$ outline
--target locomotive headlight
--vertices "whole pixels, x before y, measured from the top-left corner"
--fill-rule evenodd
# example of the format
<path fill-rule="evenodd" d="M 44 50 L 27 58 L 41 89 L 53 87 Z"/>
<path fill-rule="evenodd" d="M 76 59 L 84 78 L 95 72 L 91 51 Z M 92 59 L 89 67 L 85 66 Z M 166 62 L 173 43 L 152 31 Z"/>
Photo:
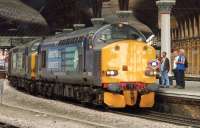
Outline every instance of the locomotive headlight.
<path fill-rule="evenodd" d="M 149 74 L 151 75 L 149 76 L 151 76 L 155 75 L 154 74 L 153 70 L 152 72 L 151 70 Z"/>
<path fill-rule="evenodd" d="M 106 76 L 114 76 L 118 75 L 118 71 L 116 70 L 109 70 L 107 71 L 106 72 Z"/>
<path fill-rule="evenodd" d="M 148 76 L 156 76 L 158 74 L 157 71 L 151 70 L 149 71 L 145 71 L 145 75 Z"/>
<path fill-rule="evenodd" d="M 157 75 L 157 71 L 154 71 L 154 75 L 156 76 Z"/>

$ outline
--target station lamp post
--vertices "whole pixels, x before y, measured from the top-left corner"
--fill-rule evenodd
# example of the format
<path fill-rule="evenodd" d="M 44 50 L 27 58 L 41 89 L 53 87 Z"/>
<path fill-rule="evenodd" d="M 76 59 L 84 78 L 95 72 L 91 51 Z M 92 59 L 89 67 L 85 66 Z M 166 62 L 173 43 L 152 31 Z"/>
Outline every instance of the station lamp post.
<path fill-rule="evenodd" d="M 171 40 L 170 27 L 171 29 L 170 20 L 170 16 L 173 5 L 175 5 L 176 1 L 177 0 L 158 0 L 160 1 L 156 1 L 156 3 L 158 7 L 160 17 L 160 21 L 161 35 L 161 52 L 165 51 L 167 53 L 167 57 L 169 58 L 171 64 Z M 170 69 L 169 75 L 172 75 L 172 73 Z"/>

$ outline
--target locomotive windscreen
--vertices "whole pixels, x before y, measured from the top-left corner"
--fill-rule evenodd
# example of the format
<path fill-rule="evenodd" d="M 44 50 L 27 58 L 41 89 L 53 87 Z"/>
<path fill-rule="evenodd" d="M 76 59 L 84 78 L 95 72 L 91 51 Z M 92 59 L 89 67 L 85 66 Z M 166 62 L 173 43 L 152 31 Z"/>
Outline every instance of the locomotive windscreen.
<path fill-rule="evenodd" d="M 94 38 L 94 41 L 97 43 L 103 43 L 115 40 L 130 39 L 135 40 L 144 41 L 146 40 L 143 34 L 139 32 L 134 28 L 128 25 L 120 24 L 111 24 L 113 25 L 109 25 L 102 28 L 97 32 Z"/>

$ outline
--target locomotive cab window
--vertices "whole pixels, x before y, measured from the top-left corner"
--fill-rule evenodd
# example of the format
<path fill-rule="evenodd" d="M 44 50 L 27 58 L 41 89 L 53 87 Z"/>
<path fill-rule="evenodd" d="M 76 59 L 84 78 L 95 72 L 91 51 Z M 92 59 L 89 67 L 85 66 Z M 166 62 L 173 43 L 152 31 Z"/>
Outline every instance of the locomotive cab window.
<path fill-rule="evenodd" d="M 139 32 L 134 28 L 128 25 L 120 24 L 115 24 L 107 26 L 106 26 L 103 28 L 97 33 L 96 34 L 94 38 L 94 42 L 99 43 L 104 43 L 116 40 L 129 39 L 137 40 L 141 41 L 145 41 L 145 38 L 143 34 Z"/>

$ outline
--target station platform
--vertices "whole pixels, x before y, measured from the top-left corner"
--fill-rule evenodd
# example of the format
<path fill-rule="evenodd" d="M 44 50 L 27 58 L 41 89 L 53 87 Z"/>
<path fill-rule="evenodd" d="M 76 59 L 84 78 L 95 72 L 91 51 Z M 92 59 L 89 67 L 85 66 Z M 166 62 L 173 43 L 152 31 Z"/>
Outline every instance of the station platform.
<path fill-rule="evenodd" d="M 169 87 L 171 88 L 160 88 L 158 92 L 157 91 L 155 110 L 159 112 L 170 114 L 174 114 L 173 115 L 182 117 L 187 118 L 191 118 L 196 120 L 200 120 L 200 81 L 186 81 L 186 84 L 185 89 L 179 89 L 175 88 L 175 85 L 171 86 Z M 175 83 L 175 81 L 172 82 Z"/>
<path fill-rule="evenodd" d="M 185 74 L 185 80 L 188 81 L 200 81 L 200 75 L 197 75 Z"/>
<path fill-rule="evenodd" d="M 177 89 L 175 86 L 175 85 L 170 86 L 170 88 L 160 88 L 158 92 L 156 93 L 159 95 L 173 96 L 186 98 L 199 99 L 200 99 L 200 81 L 186 81 L 186 84 L 185 89 Z M 175 83 L 175 81 L 172 82 Z"/>

